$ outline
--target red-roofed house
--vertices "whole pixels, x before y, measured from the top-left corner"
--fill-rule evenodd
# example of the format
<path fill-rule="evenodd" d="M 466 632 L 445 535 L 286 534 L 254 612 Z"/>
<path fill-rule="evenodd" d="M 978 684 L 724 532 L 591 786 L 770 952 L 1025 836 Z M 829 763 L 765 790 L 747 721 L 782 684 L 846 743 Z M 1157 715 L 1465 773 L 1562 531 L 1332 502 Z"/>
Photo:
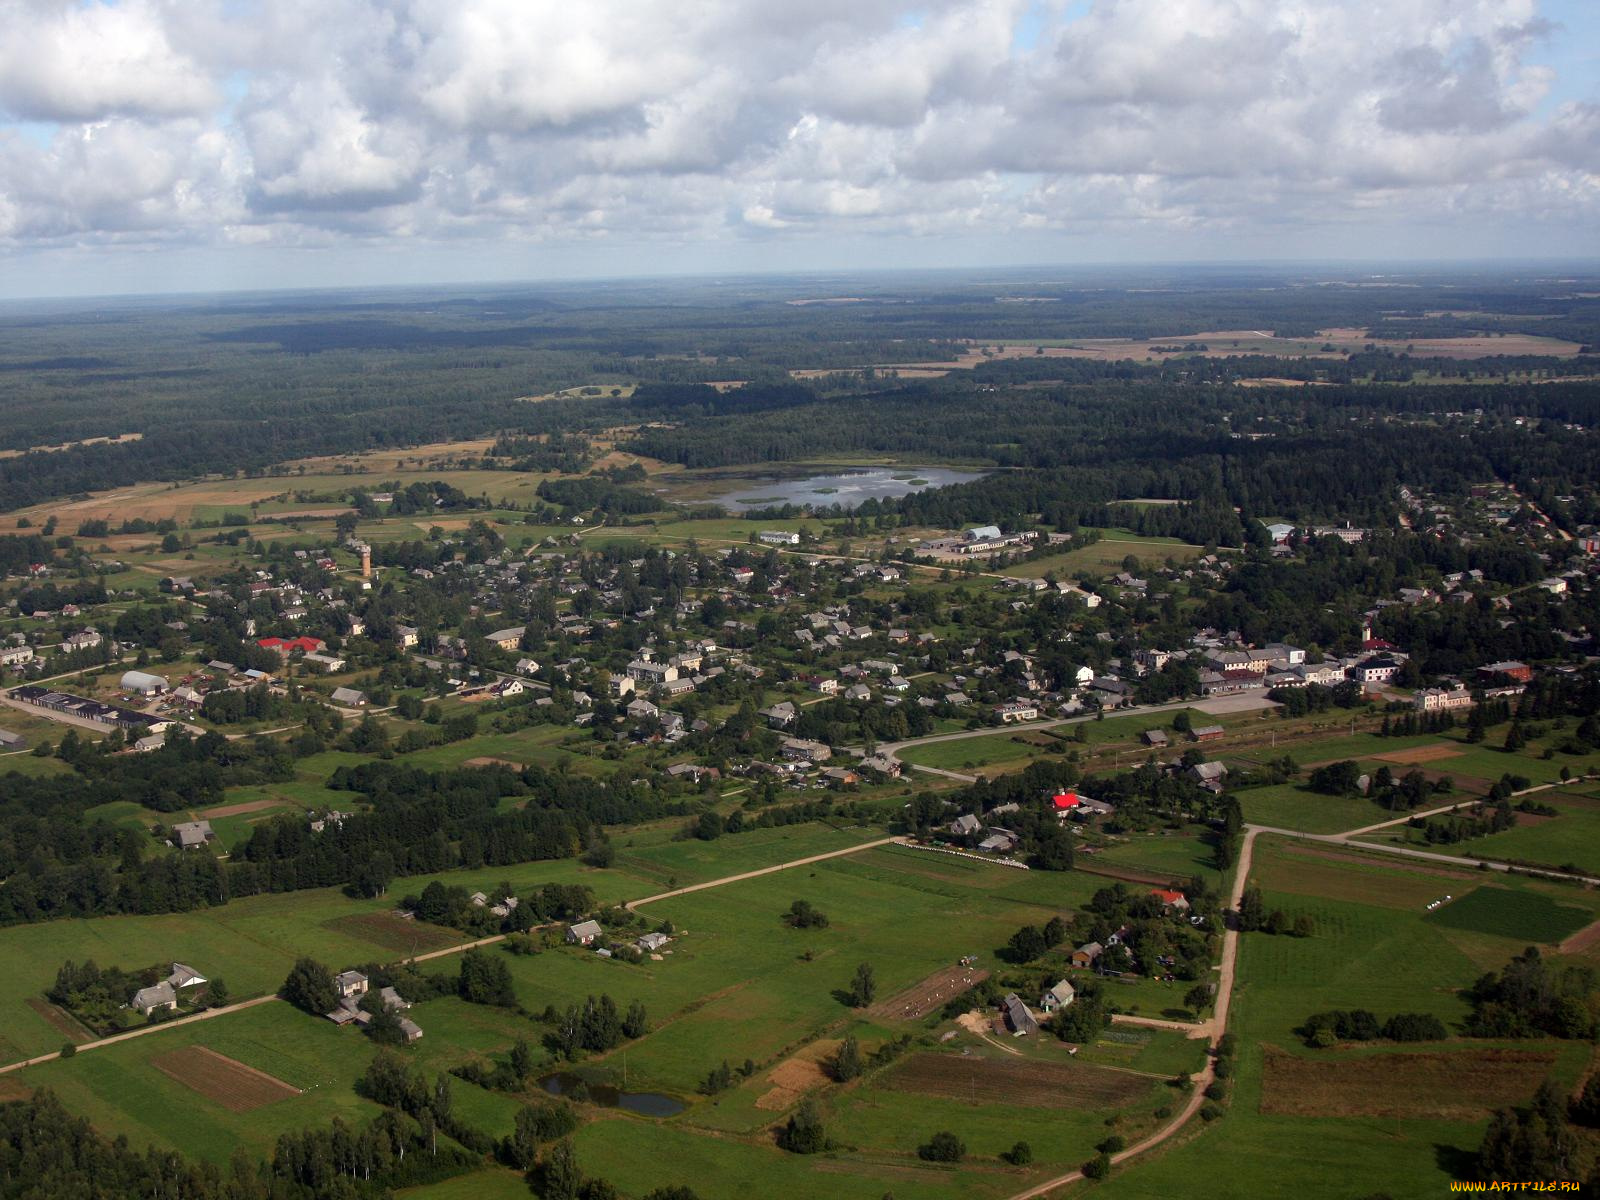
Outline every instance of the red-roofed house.
<path fill-rule="evenodd" d="M 1072 792 L 1054 794 L 1052 799 L 1053 807 L 1058 813 L 1074 809 L 1080 804 L 1079 796 Z"/>
<path fill-rule="evenodd" d="M 1390 651 L 1398 648 L 1392 643 L 1382 638 L 1368 638 L 1362 642 L 1361 647 L 1364 651 Z"/>
<path fill-rule="evenodd" d="M 325 643 L 320 639 L 308 636 L 289 639 L 270 637 L 259 639 L 258 645 L 265 649 L 275 651 L 281 658 L 287 658 L 289 654 L 296 652 L 307 653 L 321 652 L 325 647 Z"/>
<path fill-rule="evenodd" d="M 1151 894 L 1160 899 L 1164 906 L 1179 910 L 1187 910 L 1190 906 L 1186 896 L 1180 891 L 1160 889 L 1152 889 Z"/>

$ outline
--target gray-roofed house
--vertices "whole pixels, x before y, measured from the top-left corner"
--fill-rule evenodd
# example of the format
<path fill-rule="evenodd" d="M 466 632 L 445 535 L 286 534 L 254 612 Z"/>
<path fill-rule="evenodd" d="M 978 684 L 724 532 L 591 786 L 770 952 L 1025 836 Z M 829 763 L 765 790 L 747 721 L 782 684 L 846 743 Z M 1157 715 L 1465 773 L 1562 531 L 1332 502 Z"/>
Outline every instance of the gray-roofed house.
<path fill-rule="evenodd" d="M 366 694 L 361 690 L 344 687 L 338 687 L 332 691 L 332 700 L 336 703 L 352 707 L 359 707 L 367 705 L 368 700 Z"/>
<path fill-rule="evenodd" d="M 647 953 L 656 953 L 670 941 L 668 935 L 658 932 L 649 932 L 637 939 L 636 944 L 641 951 Z"/>
<path fill-rule="evenodd" d="M 570 944 L 589 946 L 602 936 L 602 928 L 596 920 L 587 920 L 570 926 L 566 934 L 566 941 Z"/>
<path fill-rule="evenodd" d="M 355 997 L 365 994 L 369 987 L 368 978 L 363 973 L 353 970 L 348 970 L 340 973 L 334 977 L 334 984 L 341 999 Z"/>
<path fill-rule="evenodd" d="M 163 981 L 154 985 L 139 989 L 135 994 L 131 1002 L 131 1006 L 145 1016 L 157 1011 L 173 1011 L 178 1007 L 175 991 L 170 983 Z"/>
<path fill-rule="evenodd" d="M 1082 968 L 1090 968 L 1096 963 L 1105 949 L 1099 941 L 1092 941 L 1083 944 L 1073 951 L 1070 960 L 1072 966 Z"/>
<path fill-rule="evenodd" d="M 216 840 L 216 835 L 207 819 L 198 821 L 176 823 L 171 827 L 173 844 L 183 850 L 203 847 L 208 843 Z"/>
<path fill-rule="evenodd" d="M 1070 981 L 1063 979 L 1042 993 L 1040 1003 L 1041 1009 L 1048 1014 L 1072 1004 L 1076 996 L 1076 991 Z"/>
<path fill-rule="evenodd" d="M 978 818 L 971 814 L 963 814 L 952 821 L 949 827 L 950 832 L 957 836 L 967 836 L 975 834 L 981 830 L 982 826 Z"/>
<path fill-rule="evenodd" d="M 206 978 L 193 968 L 181 963 L 173 962 L 171 966 L 171 970 L 165 982 L 175 989 L 197 986 L 208 982 Z"/>

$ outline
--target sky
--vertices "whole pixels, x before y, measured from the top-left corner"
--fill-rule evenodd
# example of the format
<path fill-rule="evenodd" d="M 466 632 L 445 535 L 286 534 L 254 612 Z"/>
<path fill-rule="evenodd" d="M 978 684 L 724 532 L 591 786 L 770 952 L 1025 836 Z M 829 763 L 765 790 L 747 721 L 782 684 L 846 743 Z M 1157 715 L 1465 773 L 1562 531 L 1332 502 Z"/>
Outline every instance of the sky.
<path fill-rule="evenodd" d="M 807 270 L 1091 263 L 1600 257 L 1600 0 L 579 0 L 0 0 L 0 297 Z"/>

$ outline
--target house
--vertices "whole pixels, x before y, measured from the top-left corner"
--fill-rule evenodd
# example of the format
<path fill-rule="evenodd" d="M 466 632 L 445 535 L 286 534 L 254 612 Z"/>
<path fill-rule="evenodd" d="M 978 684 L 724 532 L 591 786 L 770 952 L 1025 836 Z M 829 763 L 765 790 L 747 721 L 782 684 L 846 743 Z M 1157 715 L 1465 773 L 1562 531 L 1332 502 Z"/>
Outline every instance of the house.
<path fill-rule="evenodd" d="M 664 684 L 679 679 L 679 668 L 671 663 L 659 663 L 643 659 L 630 662 L 626 669 L 627 676 L 634 680 L 651 686 Z"/>
<path fill-rule="evenodd" d="M 640 721 L 661 717 L 661 709 L 650 701 L 638 697 L 627 705 L 625 711 L 629 718 Z"/>
<path fill-rule="evenodd" d="M 367 696 L 363 691 L 346 687 L 334 688 L 331 699 L 336 703 L 352 707 L 364 707 L 368 702 Z"/>
<path fill-rule="evenodd" d="M 768 708 L 760 710 L 758 714 L 768 721 L 769 726 L 776 728 L 786 728 L 796 722 L 799 714 L 794 704 L 788 701 L 783 701 Z"/>
<path fill-rule="evenodd" d="M 954 836 L 963 837 L 974 835 L 981 831 L 982 825 L 978 818 L 971 814 L 963 814 L 950 823 L 949 830 Z"/>
<path fill-rule="evenodd" d="M 540 664 L 531 658 L 525 657 L 518 660 L 514 669 L 516 674 L 528 677 L 535 676 L 540 669 Z"/>
<path fill-rule="evenodd" d="M 60 646 L 61 650 L 69 653 L 77 651 L 98 648 L 104 641 L 103 636 L 95 629 L 85 629 L 68 637 Z"/>
<path fill-rule="evenodd" d="M 1385 655 L 1377 655 L 1349 669 L 1349 678 L 1364 684 L 1389 682 L 1398 672 L 1401 664 L 1393 658 Z"/>
<path fill-rule="evenodd" d="M 399 646 L 403 649 L 412 648 L 418 645 L 419 639 L 419 630 L 415 627 L 397 624 L 394 628 L 394 636 Z"/>
<path fill-rule="evenodd" d="M 522 694 L 525 690 L 525 686 L 520 680 L 513 678 L 504 678 L 495 683 L 489 690 L 491 695 L 503 698 Z"/>
<path fill-rule="evenodd" d="M 1141 737 L 1145 744 L 1150 747 L 1160 749 L 1166 748 L 1169 744 L 1166 732 L 1161 729 L 1151 729 L 1143 732 Z"/>
<path fill-rule="evenodd" d="M 1042 1011 L 1048 1014 L 1072 1004 L 1076 995 L 1075 989 L 1069 981 L 1062 980 L 1044 991 L 1041 996 L 1040 1005 Z"/>
<path fill-rule="evenodd" d="M 833 752 L 826 744 L 813 740 L 794 738 L 785 738 L 782 743 L 782 752 L 785 758 L 794 761 L 806 760 L 817 763 L 829 761 Z"/>
<path fill-rule="evenodd" d="M 1518 661 L 1500 661 L 1478 668 L 1478 674 L 1487 682 L 1498 682 L 1502 678 L 1520 683 L 1531 682 L 1534 670 L 1528 665 Z"/>
<path fill-rule="evenodd" d="M 525 632 L 525 626 L 503 628 L 486 634 L 486 640 L 500 649 L 507 651 L 516 651 L 519 647 Z"/>
<path fill-rule="evenodd" d="M 1039 1027 L 1036 1019 L 1023 1001 L 1014 993 L 1009 993 L 1002 1002 L 1006 1024 L 1011 1030 L 1014 1036 L 1023 1036 L 1037 1033 Z"/>
<path fill-rule="evenodd" d="M 363 973 L 353 970 L 345 970 L 334 977 L 334 985 L 341 999 L 358 998 L 369 990 L 369 980 Z"/>
<path fill-rule="evenodd" d="M 1227 771 L 1226 766 L 1220 762 L 1211 761 L 1197 764 L 1189 768 L 1187 772 L 1190 778 L 1206 789 L 1215 792 L 1222 792 Z"/>
<path fill-rule="evenodd" d="M 1001 829 L 995 829 L 979 843 L 978 849 L 987 852 L 1001 854 L 1009 853 L 1015 849 L 1019 842 L 1017 835 L 1007 830 Z"/>
<path fill-rule="evenodd" d="M 410 1003 L 404 1000 L 393 986 L 385 986 L 380 991 L 380 997 L 385 1007 L 393 1011 L 406 1011 L 411 1007 Z"/>
<path fill-rule="evenodd" d="M 1197 743 L 1217 740 L 1224 736 L 1225 730 L 1221 725 L 1210 725 L 1191 728 L 1190 738 Z"/>
<path fill-rule="evenodd" d="M 171 970 L 165 982 L 174 989 L 198 986 L 206 983 L 207 979 L 193 968 L 181 963 L 173 962 L 171 966 Z"/>
<path fill-rule="evenodd" d="M 166 743 L 165 734 L 152 734 L 135 740 L 132 747 L 133 751 L 140 753 L 149 753 L 162 749 Z"/>
<path fill-rule="evenodd" d="M 0 648 L 0 666 L 20 666 L 32 661 L 35 657 L 35 652 L 31 646 L 24 645 Z"/>
<path fill-rule="evenodd" d="M 1474 702 L 1471 692 L 1463 686 L 1459 685 L 1452 688 L 1439 687 L 1422 689 L 1415 693 L 1413 703 L 1417 710 L 1425 712 L 1442 712 L 1470 708 Z"/>
<path fill-rule="evenodd" d="M 172 985 L 165 980 L 154 985 L 139 989 L 132 998 L 131 1006 L 146 1017 L 157 1011 L 174 1011 L 177 1007 L 177 997 Z"/>
<path fill-rule="evenodd" d="M 997 706 L 994 710 L 996 717 L 1004 724 L 1037 720 L 1039 716 L 1039 711 L 1036 705 L 1022 701 L 1012 701 Z"/>
<path fill-rule="evenodd" d="M 26 743 L 25 738 L 21 735 L 9 730 L 0 729 L 0 750 L 15 750 L 24 747 Z"/>
<path fill-rule="evenodd" d="M 305 654 L 321 652 L 326 648 L 323 640 L 313 637 L 304 636 L 291 639 L 275 637 L 259 638 L 257 645 L 264 649 L 271 650 L 283 659 L 287 659 L 290 654 L 295 653 Z"/>
<path fill-rule="evenodd" d="M 207 820 L 177 823 L 172 826 L 172 844 L 183 850 L 203 847 L 210 842 L 215 841 L 217 836 Z"/>
<path fill-rule="evenodd" d="M 1071 966 L 1079 968 L 1092 968 L 1104 951 L 1104 947 L 1099 941 L 1090 941 L 1076 948 L 1070 956 Z"/>
<path fill-rule="evenodd" d="M 651 932 L 643 935 L 636 940 L 635 944 L 642 953 L 657 953 L 670 941 L 668 935 L 658 932 Z"/>
<path fill-rule="evenodd" d="M 1150 893 L 1161 901 L 1164 907 L 1180 911 L 1187 911 L 1190 905 L 1185 895 L 1180 891 L 1165 889 L 1153 889 Z"/>
<path fill-rule="evenodd" d="M 598 922 L 591 919 L 570 926 L 565 936 L 567 943 L 585 946 L 589 946 L 602 936 L 602 929 Z"/>
<path fill-rule="evenodd" d="M 398 1023 L 400 1029 L 408 1043 L 415 1042 L 423 1036 L 423 1031 L 411 1018 L 401 1017 Z"/>
<path fill-rule="evenodd" d="M 760 543 L 770 545 L 800 545 L 800 537 L 798 533 L 773 530 L 760 531 L 757 536 Z"/>
<path fill-rule="evenodd" d="M 303 655 L 302 661 L 306 666 L 318 669 L 325 673 L 334 673 L 342 671 L 346 668 L 347 660 L 337 655 L 314 652 Z"/>

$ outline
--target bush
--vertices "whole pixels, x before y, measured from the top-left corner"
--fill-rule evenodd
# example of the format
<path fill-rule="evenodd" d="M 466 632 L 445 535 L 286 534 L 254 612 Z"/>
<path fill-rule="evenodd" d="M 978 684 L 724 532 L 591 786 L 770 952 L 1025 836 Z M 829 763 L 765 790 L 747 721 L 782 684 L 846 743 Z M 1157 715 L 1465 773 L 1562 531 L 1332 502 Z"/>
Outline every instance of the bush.
<path fill-rule="evenodd" d="M 828 1140 L 819 1109 L 814 1100 L 809 1097 L 803 1100 L 795 1113 L 777 1135 L 777 1143 L 782 1149 L 799 1154 L 812 1154 L 828 1149 Z"/>
<path fill-rule="evenodd" d="M 67 1042 L 62 1045 L 59 1053 L 61 1058 L 65 1059 L 75 1056 L 77 1049 L 76 1044 L 71 1042 Z"/>
<path fill-rule="evenodd" d="M 1018 1141 L 1009 1150 L 1002 1152 L 1001 1158 L 1012 1165 L 1017 1166 L 1025 1166 L 1031 1163 L 1033 1159 L 1033 1154 L 1030 1144 L 1025 1141 Z"/>
<path fill-rule="evenodd" d="M 1222 1117 L 1225 1111 L 1222 1105 L 1209 1101 L 1201 1106 L 1199 1113 L 1202 1119 L 1207 1122 L 1212 1122 Z"/>
<path fill-rule="evenodd" d="M 955 1134 L 948 1131 L 940 1131 L 932 1136 L 928 1142 L 918 1147 L 918 1156 L 926 1161 L 953 1163 L 959 1162 L 964 1158 L 966 1151 L 965 1145 Z"/>
<path fill-rule="evenodd" d="M 1126 1148 L 1126 1140 L 1121 1134 L 1111 1134 L 1096 1146 L 1096 1150 L 1102 1154 L 1111 1155 L 1119 1152 Z"/>
<path fill-rule="evenodd" d="M 1112 1164 L 1109 1154 L 1102 1153 L 1084 1163 L 1081 1169 L 1086 1178 L 1097 1181 L 1103 1180 L 1109 1176 Z"/>

